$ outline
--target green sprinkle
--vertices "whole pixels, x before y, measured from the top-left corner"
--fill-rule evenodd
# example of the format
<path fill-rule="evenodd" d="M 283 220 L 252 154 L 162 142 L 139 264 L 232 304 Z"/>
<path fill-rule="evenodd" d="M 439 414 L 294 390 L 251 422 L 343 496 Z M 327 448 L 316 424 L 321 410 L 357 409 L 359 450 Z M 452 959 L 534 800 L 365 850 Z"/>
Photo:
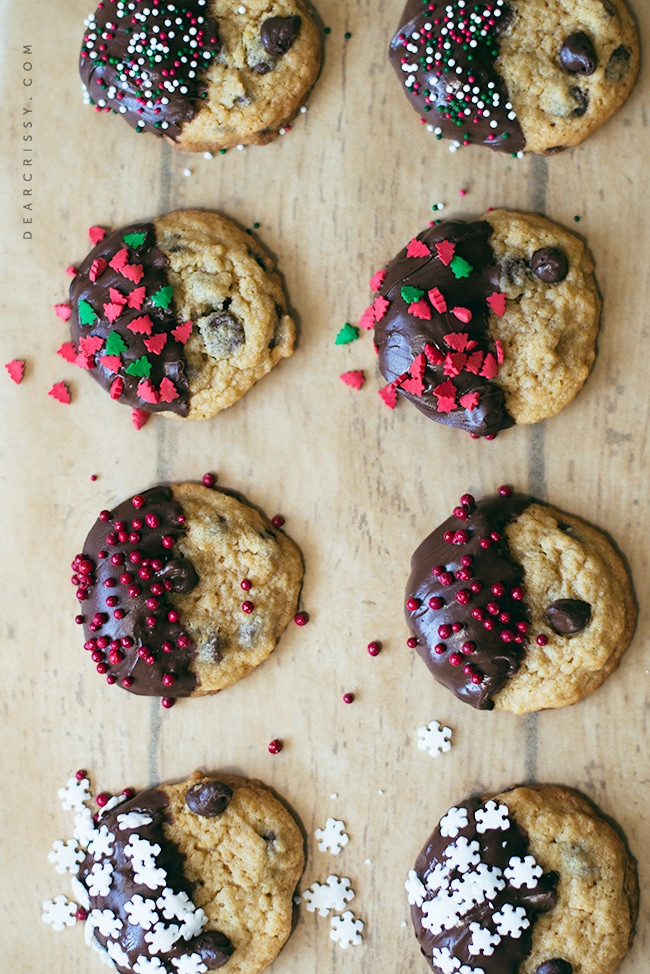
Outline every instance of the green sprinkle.
<path fill-rule="evenodd" d="M 98 316 L 89 303 L 84 300 L 81 300 L 78 305 L 78 314 L 79 320 L 82 325 L 92 325 L 97 320 Z"/>
<path fill-rule="evenodd" d="M 331 33 L 331 28 L 327 27 L 324 28 L 324 32 L 327 36 L 328 35 Z"/>
<path fill-rule="evenodd" d="M 127 366 L 125 371 L 130 375 L 143 378 L 149 378 L 151 373 L 151 363 L 147 357 L 144 355 L 132 362 Z"/>
<path fill-rule="evenodd" d="M 401 289 L 401 296 L 405 303 L 410 304 L 419 300 L 423 297 L 424 291 L 415 287 L 409 286 L 403 286 Z"/>
<path fill-rule="evenodd" d="M 580 218 L 581 219 L 579 215 L 575 215 L 573 218 L 574 222 L 580 222 Z"/>
<path fill-rule="evenodd" d="M 350 39 L 352 35 L 351 32 L 345 32 L 344 37 L 347 41 L 348 40 Z"/>
<path fill-rule="evenodd" d="M 160 289 L 151 296 L 151 300 L 154 306 L 166 309 L 170 307 L 173 292 L 173 288 L 170 284 Z"/>
<path fill-rule="evenodd" d="M 254 222 L 253 224 L 253 228 L 256 229 L 257 229 L 260 227 L 260 223 L 258 222 Z"/>
<path fill-rule="evenodd" d="M 138 232 L 134 233 L 128 234 L 123 237 L 124 243 L 128 246 L 135 249 L 141 246 L 145 242 L 146 236 L 146 232 Z"/>
<path fill-rule="evenodd" d="M 349 343 L 358 339 L 359 335 L 359 328 L 348 322 L 346 322 L 337 335 L 335 339 L 335 345 L 344 345 Z"/>
<path fill-rule="evenodd" d="M 109 332 L 106 342 L 106 354 L 111 355 L 120 355 L 127 351 L 128 347 L 120 333 L 116 331 Z"/>
<path fill-rule="evenodd" d="M 474 268 L 466 260 L 459 256 L 454 256 L 449 265 L 456 279 L 465 278 L 470 276 Z"/>

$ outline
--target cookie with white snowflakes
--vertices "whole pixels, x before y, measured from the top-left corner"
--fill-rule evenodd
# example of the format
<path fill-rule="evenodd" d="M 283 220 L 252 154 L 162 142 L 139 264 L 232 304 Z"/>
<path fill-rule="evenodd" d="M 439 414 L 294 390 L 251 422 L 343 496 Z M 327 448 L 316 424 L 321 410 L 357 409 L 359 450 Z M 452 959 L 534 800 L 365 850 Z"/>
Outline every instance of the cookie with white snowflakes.
<path fill-rule="evenodd" d="M 80 612 L 75 621 L 83 626 L 86 649 L 99 673 L 108 681 L 134 693 L 161 697 L 164 706 L 170 706 L 176 698 L 212 694 L 236 682 L 267 658 L 296 612 L 303 574 L 301 552 L 280 528 L 255 508 L 233 494 L 195 482 L 155 486 L 99 514 L 71 568 Z"/>
<path fill-rule="evenodd" d="M 489 798 L 471 798 L 450 809 L 440 821 L 417 858 L 405 884 L 417 941 L 435 974 L 592 974 L 613 974 L 631 945 L 638 908 L 638 887 L 635 863 L 621 835 L 582 794 L 554 784 L 515 788 Z"/>
<path fill-rule="evenodd" d="M 557 414 L 573 400 L 589 376 L 594 360 L 601 307 L 591 254 L 578 237 L 551 221 L 536 214 L 493 209 L 477 221 L 445 220 L 416 235 L 370 282 L 376 296 L 359 323 L 373 329 L 379 369 L 387 383 L 379 394 L 391 409 L 401 397 L 434 421 L 480 436 L 492 437 L 513 425 L 535 423 Z"/>
<path fill-rule="evenodd" d="M 405 598 L 405 615 L 411 634 L 408 643 L 416 649 L 435 678 L 465 702 L 479 709 L 505 709 L 519 714 L 571 705 L 596 690 L 618 665 L 631 640 L 636 622 L 636 608 L 629 575 L 622 559 L 607 536 L 580 519 L 502 485 L 495 494 L 477 501 L 470 493 L 462 496 L 450 517 L 435 528 L 413 553 Z"/>
<path fill-rule="evenodd" d="M 257 974 L 274 959 L 291 933 L 292 898 L 304 865 L 302 832 L 285 806 L 258 782 L 225 774 L 213 777 L 196 772 L 179 784 L 164 784 L 123 799 L 108 812 L 100 812 L 96 828 L 78 869 L 75 891 L 85 915 L 87 939 L 123 974 L 199 974 L 219 968 L 227 974 Z M 47 907 L 60 926 L 66 923 L 64 901 Z"/>
<path fill-rule="evenodd" d="M 253 385 L 293 352 L 295 324 L 288 312 L 283 287 L 272 260 L 259 241 L 220 214 L 195 210 L 185 210 L 109 232 L 93 226 L 89 233 L 94 246 L 75 271 L 69 293 L 69 304 L 56 305 L 59 316 L 69 321 L 71 340 L 58 350 L 63 357 L 91 375 L 109 394 L 111 399 L 147 413 L 157 412 L 189 419 L 208 419 L 239 400 Z"/>
<path fill-rule="evenodd" d="M 639 45 L 636 27 L 623 0 L 566 0 L 550 5 L 544 0 L 452 0 L 433 5 L 427 0 L 407 0 L 398 30 L 390 44 L 389 58 L 413 107 L 438 138 L 452 138 L 453 148 L 474 143 L 512 154 L 525 151 L 548 155 L 579 143 L 617 112 L 632 90 L 639 69 Z"/>
<path fill-rule="evenodd" d="M 186 151 L 216 151 L 243 144 L 264 144 L 274 139 L 302 107 L 318 75 L 322 56 L 320 31 L 304 0 L 185 0 L 173 3 L 168 0 L 104 0 L 87 19 L 80 58 L 80 72 L 88 101 L 98 110 L 119 115 L 137 132 L 147 132 L 166 139 L 171 145 Z"/>

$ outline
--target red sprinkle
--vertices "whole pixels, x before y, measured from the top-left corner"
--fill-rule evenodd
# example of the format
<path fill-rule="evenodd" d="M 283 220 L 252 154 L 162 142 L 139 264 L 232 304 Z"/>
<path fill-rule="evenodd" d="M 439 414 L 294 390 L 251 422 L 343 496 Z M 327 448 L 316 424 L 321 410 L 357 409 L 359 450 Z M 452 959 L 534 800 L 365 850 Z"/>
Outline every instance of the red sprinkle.
<path fill-rule="evenodd" d="M 355 697 L 356 696 L 352 693 L 347 692 L 343 695 L 342 699 L 345 704 L 350 704 L 354 701 Z"/>
<path fill-rule="evenodd" d="M 170 709 L 174 706 L 175 702 L 175 698 L 163 697 L 161 699 L 161 706 L 166 709 Z"/>
<path fill-rule="evenodd" d="M 213 474 L 208 472 L 203 475 L 202 480 L 203 485 L 210 488 L 214 487 L 216 483 L 216 476 Z"/>
<path fill-rule="evenodd" d="M 269 753 L 273 754 L 277 754 L 281 752 L 283 748 L 283 743 L 281 739 L 274 739 L 268 743 L 268 749 Z"/>
<path fill-rule="evenodd" d="M 367 649 L 368 654 L 375 658 L 381 651 L 382 647 L 380 642 L 376 641 L 373 641 L 368 644 Z"/>
<path fill-rule="evenodd" d="M 241 589 L 245 591 L 249 591 L 252 587 L 252 582 L 247 578 L 246 578 L 241 581 L 240 585 Z"/>
<path fill-rule="evenodd" d="M 282 515 L 278 514 L 272 518 L 272 524 L 276 527 L 281 527 L 285 524 L 285 519 Z"/>
<path fill-rule="evenodd" d="M 306 625 L 309 620 L 308 612 L 302 611 L 297 613 L 294 617 L 295 624 L 301 627 Z"/>
<path fill-rule="evenodd" d="M 243 612 L 249 614 L 253 612 L 255 607 L 252 601 L 247 600 L 242 603 L 241 608 Z"/>

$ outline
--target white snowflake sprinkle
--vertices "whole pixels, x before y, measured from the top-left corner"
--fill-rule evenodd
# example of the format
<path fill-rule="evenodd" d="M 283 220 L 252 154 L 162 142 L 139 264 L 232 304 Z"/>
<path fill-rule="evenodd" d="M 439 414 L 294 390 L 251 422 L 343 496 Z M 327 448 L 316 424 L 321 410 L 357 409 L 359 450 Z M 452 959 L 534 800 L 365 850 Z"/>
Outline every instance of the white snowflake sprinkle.
<path fill-rule="evenodd" d="M 42 917 L 43 921 L 52 926 L 53 930 L 59 931 L 67 927 L 74 926 L 76 922 L 77 904 L 69 900 L 62 893 L 53 899 L 45 901 L 42 905 L 43 912 Z"/>
<path fill-rule="evenodd" d="M 159 974 L 159 972 L 165 972 L 166 970 L 159 957 L 153 957 L 149 958 L 142 956 L 138 958 L 133 967 L 134 974 Z"/>
<path fill-rule="evenodd" d="M 530 922 L 523 907 L 505 903 L 499 912 L 493 914 L 493 918 L 498 932 L 502 937 L 507 936 L 518 940 L 524 930 L 530 926 Z"/>
<path fill-rule="evenodd" d="M 535 860 L 533 856 L 529 855 L 523 858 L 515 856 L 511 857 L 504 872 L 505 876 L 513 887 L 518 889 L 524 886 L 529 889 L 533 889 L 537 884 L 537 880 L 542 876 L 543 872 L 542 868 Z"/>
<path fill-rule="evenodd" d="M 139 894 L 132 895 L 131 900 L 126 902 L 124 908 L 130 924 L 141 926 L 145 931 L 150 929 L 160 918 L 156 909 L 156 905 L 152 899 L 144 898 Z"/>
<path fill-rule="evenodd" d="M 87 850 L 93 857 L 96 861 L 108 856 L 110 856 L 114 841 L 114 836 L 104 824 L 99 829 L 94 832 L 88 844 Z"/>
<path fill-rule="evenodd" d="M 356 946 L 362 944 L 362 931 L 364 927 L 363 921 L 355 917 L 352 911 L 347 910 L 341 915 L 336 915 L 331 918 L 331 925 L 330 938 L 336 942 L 344 949 L 346 949 L 351 946 Z"/>
<path fill-rule="evenodd" d="M 73 836 L 81 846 L 87 846 L 92 839 L 96 829 L 90 809 L 84 807 L 75 814 Z"/>
<path fill-rule="evenodd" d="M 420 750 L 428 751 L 430 755 L 435 757 L 451 749 L 451 741 L 452 731 L 449 727 L 443 726 L 436 720 L 433 720 L 425 726 L 418 728 L 418 740 L 417 745 Z"/>
<path fill-rule="evenodd" d="M 77 780 L 76 776 L 68 779 L 65 786 L 58 789 L 57 793 L 64 811 L 81 811 L 85 806 L 86 801 L 90 801 L 90 783 L 87 777 L 83 777 Z"/>
<path fill-rule="evenodd" d="M 501 937 L 495 933 L 493 934 L 489 929 L 482 927 L 477 921 L 469 924 L 469 930 L 472 936 L 472 938 L 468 946 L 468 952 L 474 956 L 480 954 L 487 956 L 493 955 L 494 947 L 500 943 Z"/>
<path fill-rule="evenodd" d="M 182 955 L 177 958 L 172 958 L 172 964 L 177 970 L 179 974 L 206 974 L 208 967 L 203 961 L 201 955 L 196 953 Z"/>
<path fill-rule="evenodd" d="M 451 952 L 448 947 L 444 947 L 438 948 L 434 948 L 432 952 L 432 960 L 436 967 L 440 968 L 443 974 L 456 974 L 460 966 L 460 962 Z"/>
<path fill-rule="evenodd" d="M 74 839 L 69 839 L 65 841 L 60 840 L 56 840 L 53 845 L 52 849 L 48 855 L 48 860 L 55 865 L 57 873 L 62 874 L 67 872 L 76 874 L 78 865 L 82 862 L 85 857 L 84 853 L 79 848 Z"/>
<path fill-rule="evenodd" d="M 168 926 L 161 922 L 157 922 L 149 931 L 145 933 L 145 941 L 150 944 L 150 949 L 151 953 L 158 954 L 168 953 L 171 948 L 181 937 L 180 929 L 178 925 L 172 924 Z"/>
<path fill-rule="evenodd" d="M 137 811 L 131 811 L 123 813 L 117 815 L 116 820 L 118 828 L 123 831 L 128 831 L 132 829 L 151 824 L 153 820 L 151 814 Z"/>
<path fill-rule="evenodd" d="M 126 952 L 117 941 L 109 941 L 106 946 L 106 950 L 108 955 L 115 966 L 130 967 L 130 960 Z"/>
<path fill-rule="evenodd" d="M 440 832 L 443 837 L 455 838 L 461 829 L 467 826 L 468 822 L 468 813 L 466 808 L 462 807 L 459 808 L 454 806 L 444 815 L 440 822 Z"/>
<path fill-rule="evenodd" d="M 349 837 L 345 831 L 345 822 L 329 817 L 324 827 L 316 829 L 314 834 L 318 842 L 318 847 L 320 851 L 328 851 L 334 854 L 339 854 L 344 846 L 349 842 Z"/>
<path fill-rule="evenodd" d="M 104 896 L 108 895 L 110 889 L 114 868 L 112 862 L 108 861 L 103 863 L 96 862 L 88 874 L 85 878 L 85 883 L 91 896 Z"/>
<path fill-rule="evenodd" d="M 91 911 L 88 919 L 99 932 L 106 938 L 117 938 L 123 926 L 123 921 L 109 909 L 101 910 L 95 909 Z"/>
<path fill-rule="evenodd" d="M 464 873 L 473 866 L 477 866 L 480 861 L 480 847 L 478 842 L 474 840 L 470 842 L 465 836 L 460 836 L 454 843 L 446 847 L 444 851 L 444 855 L 451 867 L 458 869 L 459 872 Z"/>
<path fill-rule="evenodd" d="M 502 804 L 498 805 L 494 800 L 490 799 L 483 807 L 478 809 L 475 814 L 476 829 L 479 834 L 482 834 L 489 830 L 506 830 L 510 827 L 509 812 L 508 807 Z"/>
<path fill-rule="evenodd" d="M 312 912 L 317 911 L 320 916 L 324 916 L 331 911 L 340 912 L 345 909 L 346 904 L 354 898 L 355 894 L 351 887 L 349 878 L 342 878 L 332 874 L 327 879 L 324 885 L 316 882 L 301 894 L 308 911 Z"/>
<path fill-rule="evenodd" d="M 412 905 L 421 906 L 427 894 L 427 891 L 417 874 L 416 870 L 410 870 L 406 881 L 404 885 L 406 890 L 409 904 Z"/>

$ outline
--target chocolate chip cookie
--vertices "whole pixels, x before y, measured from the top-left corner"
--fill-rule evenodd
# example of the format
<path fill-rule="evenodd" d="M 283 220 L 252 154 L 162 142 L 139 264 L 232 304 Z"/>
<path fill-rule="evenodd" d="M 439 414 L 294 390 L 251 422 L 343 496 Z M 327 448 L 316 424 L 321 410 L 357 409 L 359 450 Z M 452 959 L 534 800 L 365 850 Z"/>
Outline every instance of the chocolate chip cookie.
<path fill-rule="evenodd" d="M 256 382 L 293 351 L 295 329 L 279 277 L 268 254 L 254 237 L 216 213 L 188 209 L 107 233 L 92 227 L 95 246 L 81 263 L 70 287 L 69 319 L 72 339 L 58 351 L 67 359 L 90 373 L 116 401 L 147 412 L 171 413 L 189 419 L 208 419 L 240 399 Z"/>
<path fill-rule="evenodd" d="M 460 699 L 479 709 L 497 708 L 523 713 L 573 704 L 598 688 L 617 666 L 632 637 L 637 615 L 629 577 L 620 557 L 604 534 L 584 522 L 503 486 L 496 495 L 476 502 L 470 494 L 463 495 L 451 516 L 439 526 L 414 551 L 406 589 L 405 614 L 411 633 L 410 640 L 435 677 Z"/>
<path fill-rule="evenodd" d="M 534 423 L 556 414 L 574 398 L 588 377 L 594 360 L 601 306 L 590 253 L 575 235 L 537 214 L 493 210 L 474 223 L 448 219 L 418 234 L 370 283 L 377 296 L 360 321 L 366 327 L 374 327 L 379 369 L 388 383 L 379 393 L 391 408 L 402 396 L 433 420 L 480 436 L 491 436 L 516 424 Z"/>
<path fill-rule="evenodd" d="M 184 0 L 180 2 L 140 0 L 104 0 L 87 20 L 80 57 L 80 72 L 89 102 L 99 110 L 121 115 L 136 132 L 149 132 L 186 151 L 216 151 L 247 143 L 265 144 L 275 138 L 301 108 L 319 73 L 322 55 L 319 29 L 303 0 Z"/>
<path fill-rule="evenodd" d="M 214 693 L 237 681 L 267 658 L 296 612 L 303 572 L 301 556 L 294 543 L 260 512 L 231 494 L 195 483 L 154 486 L 101 513 L 72 565 L 74 584 L 81 611 L 76 620 L 84 629 L 85 647 L 100 674 L 109 682 L 137 694 L 160 696 L 164 706 L 170 707 L 176 698 Z"/>
<path fill-rule="evenodd" d="M 639 46 L 636 28 L 623 0 L 565 0 L 551 5 L 544 0 L 486 0 L 482 2 L 407 0 L 399 29 L 390 43 L 389 57 L 411 104 L 439 138 L 451 138 L 456 146 L 476 143 L 512 153 L 526 151 L 547 155 L 577 144 L 610 118 L 624 102 L 633 87 L 639 69 Z"/>
<path fill-rule="evenodd" d="M 185 782 L 154 787 L 106 807 L 87 838 L 85 857 L 79 864 L 75 892 L 86 915 L 86 939 L 122 974 L 182 974 L 195 974 L 220 968 L 225 974 L 257 974 L 276 957 L 291 932 L 292 897 L 304 866 L 303 842 L 300 829 L 286 808 L 261 783 L 229 775 L 208 776 L 196 771 Z"/>
<path fill-rule="evenodd" d="M 620 834 L 582 794 L 553 784 L 515 788 L 487 799 L 473 797 L 448 810 L 421 851 L 405 883 L 415 931 L 422 953 L 436 973 L 483 974 L 613 974 L 630 948 L 638 909 L 637 867 Z"/>

